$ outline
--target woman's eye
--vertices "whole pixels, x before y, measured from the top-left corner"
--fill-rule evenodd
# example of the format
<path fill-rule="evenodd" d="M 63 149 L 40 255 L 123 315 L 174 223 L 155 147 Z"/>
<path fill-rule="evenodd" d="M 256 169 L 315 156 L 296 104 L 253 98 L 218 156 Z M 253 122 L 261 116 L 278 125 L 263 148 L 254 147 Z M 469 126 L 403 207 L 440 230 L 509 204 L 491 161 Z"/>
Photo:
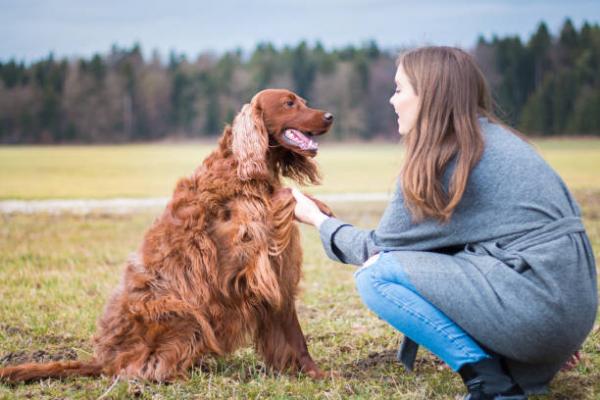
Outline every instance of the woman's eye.
<path fill-rule="evenodd" d="M 292 107 L 294 104 L 294 102 L 290 100 L 289 99 L 286 103 L 286 104 L 288 107 Z"/>
<path fill-rule="evenodd" d="M 400 93 L 401 90 L 398 88 L 395 90 L 395 93 Z"/>

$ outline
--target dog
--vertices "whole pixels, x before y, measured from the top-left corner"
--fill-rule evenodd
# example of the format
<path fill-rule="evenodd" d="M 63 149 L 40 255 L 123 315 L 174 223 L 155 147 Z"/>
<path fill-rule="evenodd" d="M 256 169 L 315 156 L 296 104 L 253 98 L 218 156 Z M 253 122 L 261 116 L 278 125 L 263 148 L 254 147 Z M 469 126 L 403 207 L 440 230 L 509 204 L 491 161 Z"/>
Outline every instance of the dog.
<path fill-rule="evenodd" d="M 301 276 L 302 252 L 298 227 L 294 219 L 295 202 L 290 190 L 283 187 L 282 178 L 287 177 L 301 184 L 321 182 L 318 168 L 313 159 L 319 149 L 316 137 L 329 131 L 334 119 L 331 113 L 308 107 L 304 99 L 290 91 L 282 89 L 267 89 L 256 94 L 249 104 L 245 104 L 231 125 L 225 127 L 217 147 L 188 178 L 180 179 L 166 208 L 147 231 L 139 250 L 127 261 L 121 282 L 108 302 L 92 339 L 94 354 L 90 361 L 65 361 L 40 364 L 33 363 L 0 368 L 0 381 L 17 382 L 73 376 L 118 376 L 164 382 L 186 377 L 190 368 L 207 356 L 227 354 L 251 342 L 271 371 L 302 372 L 313 378 L 322 378 L 324 374 L 312 359 L 297 317 L 295 301 Z M 332 215 L 330 208 L 316 200 L 323 213 Z"/>

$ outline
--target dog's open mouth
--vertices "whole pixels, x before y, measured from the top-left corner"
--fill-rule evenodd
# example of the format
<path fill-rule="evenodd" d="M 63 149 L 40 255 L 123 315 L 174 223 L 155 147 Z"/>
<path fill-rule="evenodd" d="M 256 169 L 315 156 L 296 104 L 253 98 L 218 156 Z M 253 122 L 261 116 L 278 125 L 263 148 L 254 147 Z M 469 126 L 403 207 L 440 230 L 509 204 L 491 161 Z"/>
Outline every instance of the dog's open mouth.
<path fill-rule="evenodd" d="M 283 137 L 287 143 L 291 145 L 299 148 L 306 151 L 318 151 L 318 143 L 312 139 L 312 133 L 308 132 L 304 133 L 295 129 L 289 128 L 284 131 Z"/>

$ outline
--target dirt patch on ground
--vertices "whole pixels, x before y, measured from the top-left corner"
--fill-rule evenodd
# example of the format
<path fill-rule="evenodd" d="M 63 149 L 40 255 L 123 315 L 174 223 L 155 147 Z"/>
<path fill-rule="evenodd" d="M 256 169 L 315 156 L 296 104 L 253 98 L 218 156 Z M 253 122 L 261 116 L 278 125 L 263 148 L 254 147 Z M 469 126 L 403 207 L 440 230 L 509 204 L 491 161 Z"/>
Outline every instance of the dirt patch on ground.
<path fill-rule="evenodd" d="M 377 366 L 386 365 L 393 365 L 402 366 L 402 364 L 397 357 L 397 350 L 391 349 L 378 352 L 371 352 L 367 357 L 345 365 L 344 370 L 353 371 L 349 374 L 354 375 L 357 371 L 362 372 L 367 371 Z M 440 359 L 429 353 L 419 354 L 415 361 L 414 368 L 416 370 L 433 368 L 438 370 L 442 370 L 448 366 Z M 344 352 L 346 350 L 342 348 L 340 351 Z"/>
<path fill-rule="evenodd" d="M 23 350 L 7 353 L 0 356 L 0 365 L 19 364 L 31 362 L 37 362 L 41 363 L 53 361 L 70 360 L 74 360 L 78 358 L 77 348 L 86 349 L 89 347 L 87 340 L 71 336 L 56 335 L 50 334 L 40 337 L 35 335 L 33 331 L 29 329 L 5 324 L 0 324 L 0 331 L 6 336 L 19 336 L 31 338 L 35 337 L 35 343 L 36 347 L 46 345 L 50 348 L 35 350 Z"/>
<path fill-rule="evenodd" d="M 397 350 L 386 350 L 379 352 L 370 352 L 367 358 L 360 359 L 352 363 L 348 366 L 357 369 L 364 370 L 369 369 L 376 365 L 383 364 L 398 364 L 399 362 L 397 358 Z"/>
<path fill-rule="evenodd" d="M 20 351 L 8 353 L 0 358 L 0 365 L 13 365 L 33 362 L 42 363 L 53 361 L 71 360 L 75 360 L 79 357 L 77 353 L 74 349 L 67 347 L 59 348 L 50 351 L 42 350 L 37 350 L 32 352 Z"/>

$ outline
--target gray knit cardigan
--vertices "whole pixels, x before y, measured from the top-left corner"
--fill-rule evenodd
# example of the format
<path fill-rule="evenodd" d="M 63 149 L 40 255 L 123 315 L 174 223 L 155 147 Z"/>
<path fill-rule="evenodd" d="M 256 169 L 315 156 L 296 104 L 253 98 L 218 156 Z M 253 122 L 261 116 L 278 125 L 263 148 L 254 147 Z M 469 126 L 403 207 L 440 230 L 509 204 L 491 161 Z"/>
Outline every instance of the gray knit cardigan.
<path fill-rule="evenodd" d="M 579 348 L 593 327 L 598 305 L 596 270 L 594 256 L 580 216 L 579 207 L 562 180 L 530 145 L 506 129 L 483 118 L 479 118 L 485 143 L 483 156 L 470 174 L 466 190 L 449 223 L 442 224 L 431 218 L 416 224 L 412 222 L 399 185 L 375 230 L 363 230 L 334 218 L 327 219 L 320 227 L 320 236 L 327 255 L 338 262 L 360 265 L 373 255 L 383 251 L 391 252 L 419 292 L 485 347 L 506 357 L 509 370 L 517 382 L 529 393 L 547 392 L 547 385 L 570 355 Z M 445 171 L 444 180 L 446 187 L 454 167 L 452 162 Z"/>

